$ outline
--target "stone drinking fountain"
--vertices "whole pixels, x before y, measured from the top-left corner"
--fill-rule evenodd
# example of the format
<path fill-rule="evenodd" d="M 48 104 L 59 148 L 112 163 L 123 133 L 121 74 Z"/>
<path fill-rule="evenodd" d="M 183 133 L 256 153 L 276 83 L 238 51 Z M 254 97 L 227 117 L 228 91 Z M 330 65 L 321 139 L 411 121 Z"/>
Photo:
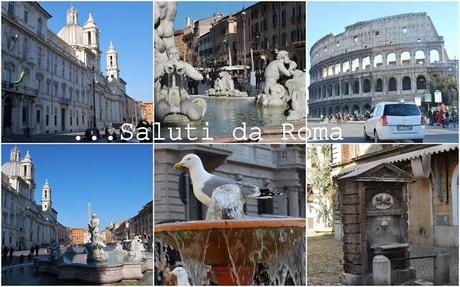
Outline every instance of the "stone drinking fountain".
<path fill-rule="evenodd" d="M 119 282 L 125 280 L 139 280 L 143 279 L 145 271 L 153 271 L 153 265 L 152 256 L 144 252 L 144 248 L 138 236 L 130 240 L 128 250 L 124 250 L 119 242 L 114 249 L 109 248 L 102 240 L 102 233 L 99 229 L 99 218 L 93 214 L 88 225 L 88 230 L 90 234 L 90 241 L 85 246 L 83 251 L 81 246 L 75 246 L 75 249 L 80 248 L 80 252 L 76 252 L 71 244 L 61 256 L 61 246 L 56 242 L 51 245 L 51 253 L 47 258 L 39 257 L 34 258 L 33 270 L 40 273 L 49 273 L 56 276 L 58 282 L 82 282 L 95 285 Z"/>
<path fill-rule="evenodd" d="M 407 217 L 407 210 L 405 190 L 407 183 L 413 181 L 412 176 L 394 165 L 389 163 L 382 163 L 376 166 L 367 165 L 337 179 L 341 217 L 344 231 L 343 244 L 344 255 L 342 280 L 345 285 L 365 285 L 372 284 L 373 262 L 374 257 L 379 255 L 384 256 L 391 261 L 391 283 L 399 285 L 415 278 L 415 270 L 410 267 L 410 261 L 403 258 L 410 258 L 409 253 Z"/>

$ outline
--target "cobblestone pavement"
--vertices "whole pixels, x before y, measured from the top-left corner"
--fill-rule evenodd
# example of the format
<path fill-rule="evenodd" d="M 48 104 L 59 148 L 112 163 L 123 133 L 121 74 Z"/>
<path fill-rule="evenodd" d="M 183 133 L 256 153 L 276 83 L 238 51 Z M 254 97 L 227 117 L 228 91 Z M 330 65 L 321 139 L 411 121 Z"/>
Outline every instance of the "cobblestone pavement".
<path fill-rule="evenodd" d="M 320 236 L 307 237 L 307 285 L 338 285 L 340 281 L 340 276 L 342 272 L 342 263 L 343 257 L 342 246 L 342 242 L 334 239 L 332 235 L 324 235 Z"/>
<path fill-rule="evenodd" d="M 435 247 L 433 246 L 410 246 L 410 257 L 426 256 L 433 255 L 437 251 L 446 251 L 451 254 L 450 261 L 450 273 L 451 285 L 458 285 L 459 281 L 458 279 L 459 263 L 458 248 Z M 433 282 L 433 258 L 425 258 L 423 259 L 419 259 L 411 260 L 411 266 L 416 269 L 416 273 L 417 279 L 421 279 L 425 281 Z"/>
<path fill-rule="evenodd" d="M 307 265 L 308 285 L 340 285 L 340 276 L 343 272 L 342 267 L 343 254 L 342 249 L 342 242 L 334 239 L 333 235 L 325 235 L 321 236 L 313 236 L 307 238 Z M 458 248 L 452 248 L 428 246 L 410 246 L 410 253 L 411 257 L 427 256 L 434 255 L 436 251 L 448 251 L 451 255 L 451 262 L 450 269 L 451 281 L 449 285 L 458 285 L 459 281 L 458 279 L 459 263 Z M 433 258 L 425 258 L 419 259 L 411 260 L 411 266 L 415 268 L 417 278 L 426 281 L 433 282 Z"/>

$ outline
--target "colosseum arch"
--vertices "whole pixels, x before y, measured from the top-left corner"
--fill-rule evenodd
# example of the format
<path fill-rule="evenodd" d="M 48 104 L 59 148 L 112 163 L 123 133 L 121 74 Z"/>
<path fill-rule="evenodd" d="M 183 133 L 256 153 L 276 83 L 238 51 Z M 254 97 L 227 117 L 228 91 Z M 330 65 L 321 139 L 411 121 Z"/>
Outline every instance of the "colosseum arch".
<path fill-rule="evenodd" d="M 359 58 L 356 58 L 352 60 L 352 71 L 360 70 L 359 69 L 359 67 L 360 63 Z"/>
<path fill-rule="evenodd" d="M 334 66 L 332 65 L 331 64 L 328 68 L 328 74 L 327 72 L 328 76 L 333 76 L 334 74 Z"/>
<path fill-rule="evenodd" d="M 332 85 L 328 85 L 327 88 L 327 95 L 328 97 L 332 97 L 333 93 L 332 95 Z"/>
<path fill-rule="evenodd" d="M 354 80 L 353 83 L 353 87 L 352 91 L 353 89 L 353 94 L 359 94 L 359 80 Z"/>
<path fill-rule="evenodd" d="M 328 111 L 327 115 L 329 115 L 333 114 L 333 108 L 332 107 L 328 107 Z"/>
<path fill-rule="evenodd" d="M 334 110 L 335 113 L 339 113 L 340 111 L 340 106 L 336 106 Z"/>
<path fill-rule="evenodd" d="M 362 82 L 362 92 L 365 93 L 369 93 L 371 90 L 371 84 L 369 79 L 364 79 Z"/>
<path fill-rule="evenodd" d="M 349 83 L 345 81 L 343 82 L 342 83 L 342 94 L 345 95 L 349 95 Z"/>
<path fill-rule="evenodd" d="M 379 79 L 377 79 L 375 88 L 375 92 L 383 92 L 383 81 L 380 77 Z"/>
<path fill-rule="evenodd" d="M 382 67 L 383 65 L 383 58 L 382 54 L 380 54 L 374 57 L 374 67 Z"/>
<path fill-rule="evenodd" d="M 417 90 L 425 90 L 427 89 L 426 80 L 425 76 L 421 75 L 419 75 L 416 79 L 416 86 Z"/>
<path fill-rule="evenodd" d="M 389 80 L 388 87 L 388 91 L 397 91 L 397 83 L 395 78 L 393 77 L 392 76 Z"/>
<path fill-rule="evenodd" d="M 344 105 L 346 106 L 343 106 L 342 111 L 344 113 L 349 113 L 349 109 L 348 105 Z"/>
<path fill-rule="evenodd" d="M 337 83 L 335 84 L 334 85 L 334 95 L 336 96 L 340 95 L 340 87 L 338 83 Z"/>
<path fill-rule="evenodd" d="M 338 64 L 335 64 L 335 75 L 338 75 L 341 71 L 340 67 L 340 63 L 336 63 Z"/>
<path fill-rule="evenodd" d="M 430 52 L 430 63 L 435 63 L 440 62 L 440 55 L 438 50 L 434 49 L 433 48 Z"/>
<path fill-rule="evenodd" d="M 346 61 L 342 63 L 342 72 L 345 73 L 349 72 L 350 70 L 350 65 L 349 61 Z"/>
<path fill-rule="evenodd" d="M 326 78 L 327 76 L 327 68 L 325 68 L 327 67 L 323 68 L 323 78 Z"/>
<path fill-rule="evenodd" d="M 322 93 L 321 93 L 323 98 L 326 98 L 326 87 L 323 86 L 322 89 Z"/>
<path fill-rule="evenodd" d="M 394 66 L 396 66 L 396 55 L 395 53 L 391 53 L 387 55 L 387 65 Z"/>
<path fill-rule="evenodd" d="M 369 69 L 371 64 L 370 61 L 370 56 L 366 56 L 368 57 L 364 57 L 362 60 L 362 69 L 364 70 Z"/>
<path fill-rule="evenodd" d="M 416 64 L 425 64 L 425 53 L 423 51 L 419 50 L 417 52 L 416 50 L 415 56 L 415 60 Z"/>
<path fill-rule="evenodd" d="M 401 65 L 410 65 L 411 61 L 411 56 L 409 51 L 405 51 L 401 53 Z"/>
<path fill-rule="evenodd" d="M 404 91 L 411 90 L 411 78 L 409 76 L 405 76 L 404 78 L 403 76 L 402 83 L 402 90 Z"/>

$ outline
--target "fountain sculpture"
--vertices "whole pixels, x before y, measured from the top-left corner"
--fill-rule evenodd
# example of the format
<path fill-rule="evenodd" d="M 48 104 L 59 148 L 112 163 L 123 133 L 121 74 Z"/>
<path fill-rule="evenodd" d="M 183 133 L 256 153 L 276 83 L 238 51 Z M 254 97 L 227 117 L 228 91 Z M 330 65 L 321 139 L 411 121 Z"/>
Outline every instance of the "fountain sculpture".
<path fill-rule="evenodd" d="M 173 125 L 180 125 L 192 122 L 200 122 L 205 113 L 207 105 L 203 99 L 199 98 L 192 98 L 186 90 L 187 84 L 187 78 L 197 81 L 203 80 L 203 76 L 190 64 L 180 59 L 180 55 L 175 43 L 173 22 L 176 15 L 176 2 L 171 2 L 161 1 L 159 2 L 154 2 L 154 14 L 155 36 L 154 50 L 155 66 L 154 76 L 155 86 L 155 121 L 162 123 Z"/>
<path fill-rule="evenodd" d="M 276 59 L 269 63 L 265 71 L 265 81 L 263 93 L 256 96 L 256 104 L 264 107 L 271 106 L 279 106 L 287 108 L 288 120 L 302 120 L 305 116 L 306 102 L 305 73 L 302 71 L 297 69 L 297 64 L 289 59 L 289 53 L 283 50 L 278 52 Z M 279 81 L 283 76 L 289 78 L 283 86 Z"/>
<path fill-rule="evenodd" d="M 90 242 L 86 244 L 86 247 L 88 252 L 87 261 L 90 262 L 102 262 L 107 261 L 108 256 L 104 249 L 106 246 L 102 240 L 102 232 L 99 231 L 99 219 L 96 214 L 92 214 L 90 222 L 88 225 L 88 229 L 90 234 Z"/>
<path fill-rule="evenodd" d="M 215 80 L 214 87 L 215 88 L 208 89 L 205 93 L 205 95 L 210 96 L 215 96 L 236 97 L 248 97 L 248 93 L 240 91 L 236 89 L 235 89 L 233 80 L 229 73 L 226 71 L 221 71 L 218 75 L 219 77 Z"/>
<path fill-rule="evenodd" d="M 99 284 L 105 284 L 117 282 L 124 280 L 141 280 L 144 276 L 144 272 L 148 271 L 152 271 L 153 267 L 152 257 L 145 254 L 141 240 L 137 235 L 131 242 L 131 246 L 129 251 L 124 250 L 119 242 L 113 251 L 109 251 L 107 247 L 102 240 L 102 232 L 99 231 L 99 219 L 96 214 L 93 214 L 88 225 L 90 237 L 90 242 L 85 245 L 87 253 L 78 253 L 74 251 L 71 245 L 66 249 L 65 256 L 61 256 L 60 245 L 56 242 L 51 243 L 51 252 L 48 258 L 34 257 L 33 269 L 41 273 L 50 273 L 55 275 L 60 282 L 69 282 L 80 281 L 94 285 Z"/>

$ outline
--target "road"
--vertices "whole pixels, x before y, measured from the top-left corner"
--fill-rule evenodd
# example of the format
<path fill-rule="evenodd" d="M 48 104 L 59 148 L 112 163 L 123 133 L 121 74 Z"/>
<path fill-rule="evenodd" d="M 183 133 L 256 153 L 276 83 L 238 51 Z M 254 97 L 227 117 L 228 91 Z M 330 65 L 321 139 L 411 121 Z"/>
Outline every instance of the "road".
<path fill-rule="evenodd" d="M 364 122 L 349 122 L 340 124 L 334 123 L 330 123 L 308 122 L 307 127 L 309 131 L 308 138 L 308 142 L 323 143 L 356 143 L 373 142 L 373 139 L 366 141 L 363 136 L 363 130 Z M 426 126 L 426 133 L 424 143 L 458 143 L 458 127 L 455 128 L 451 127 L 445 128 L 434 126 Z M 341 130 L 343 140 L 337 140 L 339 133 L 339 127 Z M 318 132 L 320 127 L 324 132 Z M 407 143 L 413 141 L 401 141 Z"/>

